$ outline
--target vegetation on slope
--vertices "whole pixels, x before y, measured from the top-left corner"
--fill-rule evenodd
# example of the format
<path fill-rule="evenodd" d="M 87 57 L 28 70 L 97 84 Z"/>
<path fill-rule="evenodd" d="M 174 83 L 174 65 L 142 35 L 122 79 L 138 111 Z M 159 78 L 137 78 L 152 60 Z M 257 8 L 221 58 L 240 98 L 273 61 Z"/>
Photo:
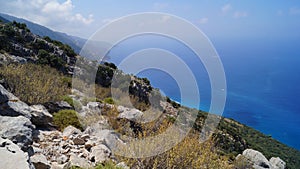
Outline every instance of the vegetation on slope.
<path fill-rule="evenodd" d="M 250 148 L 255 149 L 261 152 L 268 158 L 278 156 L 286 162 L 289 169 L 297 168 L 300 164 L 300 152 L 285 145 L 251 128 L 230 119 L 223 118 L 219 124 L 218 131 L 214 134 L 213 141 L 203 144 L 199 144 L 198 139 L 199 132 L 203 126 L 203 121 L 207 118 L 207 113 L 200 111 L 192 132 L 184 141 L 165 153 L 150 158 L 140 159 L 124 159 L 132 167 L 136 166 L 148 168 L 162 168 L 166 167 L 177 168 L 201 167 L 206 168 L 210 167 L 217 168 L 221 167 L 220 164 L 224 167 L 231 167 L 227 160 L 232 160 L 238 153 L 242 153 L 243 149 Z M 58 56 L 53 54 L 53 48 L 49 48 L 46 42 L 57 45 L 71 56 L 75 56 L 71 49 L 58 41 L 54 41 L 49 38 L 45 37 L 46 40 L 38 40 L 33 43 L 20 34 L 20 30 L 25 30 L 28 34 L 30 31 L 26 29 L 26 25 L 16 23 L 4 24 L 0 24 L 0 47 L 1 53 L 12 54 L 23 57 L 27 57 L 21 52 L 15 49 L 12 44 L 20 44 L 25 47 L 34 51 L 35 55 L 29 57 L 37 57 L 38 61 L 36 63 L 41 65 L 31 64 L 11 64 L 1 67 L 0 72 L 0 80 L 5 78 L 5 83 L 10 90 L 18 97 L 22 100 L 30 104 L 36 104 L 65 99 L 64 96 L 70 94 L 71 82 L 71 78 L 59 72 L 65 63 L 58 59 Z M 107 103 L 113 104 L 120 103 L 124 103 L 124 101 L 116 100 L 111 100 L 111 81 L 114 73 L 118 72 L 121 78 L 118 79 L 123 87 L 116 86 L 118 94 L 122 95 L 129 85 L 136 86 L 135 88 L 131 87 L 131 101 L 135 107 L 141 110 L 147 110 L 149 107 L 149 100 L 150 92 L 154 90 L 151 86 L 150 82 L 146 79 L 129 76 L 117 70 L 116 66 L 112 64 L 107 63 L 99 66 L 97 78 L 99 83 L 95 86 L 96 100 L 102 100 Z M 168 117 L 156 122 L 145 124 L 141 124 L 118 120 L 116 110 L 105 111 L 104 114 L 108 119 L 113 128 L 120 132 L 138 137 L 145 137 L 150 135 L 154 135 L 165 130 L 168 126 L 174 122 L 174 117 Z M 64 115 L 72 117 L 68 122 L 72 122 L 75 118 L 74 113 L 59 113 L 55 115 L 58 122 Z M 174 108 L 182 107 L 177 103 L 167 98 L 167 102 L 173 105 Z M 133 129 L 137 132 L 129 133 L 128 127 Z M 124 85 L 123 82 L 127 82 L 129 77 L 131 82 Z M 61 129 L 67 124 L 62 122 Z M 82 88 L 88 88 L 83 82 Z M 142 94 L 141 91 L 148 91 Z M 59 121 L 56 125 L 60 126 Z"/>

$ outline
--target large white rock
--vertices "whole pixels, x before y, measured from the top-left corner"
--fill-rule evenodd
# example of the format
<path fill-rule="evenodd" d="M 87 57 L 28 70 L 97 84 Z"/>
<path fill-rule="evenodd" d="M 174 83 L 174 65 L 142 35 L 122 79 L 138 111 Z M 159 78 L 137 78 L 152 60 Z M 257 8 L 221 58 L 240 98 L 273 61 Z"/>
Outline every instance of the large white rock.
<path fill-rule="evenodd" d="M 133 109 L 122 106 L 118 106 L 117 110 L 118 110 L 120 114 L 119 113 L 118 118 L 122 118 L 134 121 L 138 121 L 142 120 L 143 116 L 143 112 L 140 111 L 140 110 L 133 108 Z"/>
<path fill-rule="evenodd" d="M 15 96 L 11 93 L 6 90 L 1 84 L 0 87 L 0 115 L 5 116 L 19 116 L 21 115 L 26 117 L 30 119 L 31 117 L 30 110 L 31 110 L 29 106 L 25 103 L 21 101 Z"/>
<path fill-rule="evenodd" d="M 245 149 L 247 150 L 244 150 L 243 154 L 242 154 L 245 158 L 254 163 L 254 167 L 257 166 L 256 168 L 261 167 L 266 168 L 270 168 L 270 164 L 266 157 L 260 152 L 255 150 L 249 149 Z"/>
<path fill-rule="evenodd" d="M 4 138 L 6 138 L 12 141 L 18 145 L 24 150 L 28 150 L 27 149 L 30 144 L 32 144 L 32 132 L 34 128 L 34 127 L 29 119 L 25 117 L 21 116 L 16 117 L 0 116 L 0 136 Z"/>
<path fill-rule="evenodd" d="M 272 157 L 269 161 L 271 165 L 271 168 L 276 169 L 285 169 L 286 165 L 286 164 L 283 160 L 278 157 L 274 158 L 276 157 Z"/>
<path fill-rule="evenodd" d="M 109 159 L 109 158 L 111 155 L 111 150 L 106 146 L 102 144 L 95 146 L 91 148 L 90 160 L 95 162 L 96 163 L 102 163 Z"/>
<path fill-rule="evenodd" d="M 92 165 L 88 162 L 89 161 L 83 158 L 81 158 L 74 154 L 71 154 L 70 157 L 69 161 L 64 167 L 64 169 L 68 169 L 72 167 L 72 166 L 77 167 L 86 168 L 90 168 L 91 166 Z"/>
<path fill-rule="evenodd" d="M 66 127 L 63 132 L 63 134 L 62 132 L 63 137 L 70 137 L 72 135 L 78 134 L 82 134 L 82 132 L 78 129 L 70 125 L 71 126 Z"/>
<path fill-rule="evenodd" d="M 0 166 L 1 169 L 30 169 L 30 165 L 28 162 L 28 154 L 23 152 L 18 146 L 11 141 L 7 139 L 2 139 L 0 136 L 0 155 L 1 159 Z"/>

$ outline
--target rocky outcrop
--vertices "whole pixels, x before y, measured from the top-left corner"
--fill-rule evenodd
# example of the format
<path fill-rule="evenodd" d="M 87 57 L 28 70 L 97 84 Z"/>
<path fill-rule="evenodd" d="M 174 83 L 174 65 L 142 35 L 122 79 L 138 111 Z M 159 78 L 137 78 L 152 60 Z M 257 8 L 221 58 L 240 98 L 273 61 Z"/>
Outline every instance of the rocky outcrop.
<path fill-rule="evenodd" d="M 44 105 L 49 112 L 50 113 L 52 114 L 57 112 L 61 110 L 75 109 L 73 107 L 66 102 L 65 101 L 61 101 L 59 102 L 49 102 L 44 104 Z"/>
<path fill-rule="evenodd" d="M 140 110 L 133 108 L 132 109 L 122 106 L 118 106 L 118 108 L 117 109 L 120 114 L 119 113 L 118 118 L 131 120 L 132 121 L 138 121 L 142 120 L 143 116 L 143 112 L 140 111 Z"/>
<path fill-rule="evenodd" d="M 251 164 L 254 169 L 266 169 L 264 168 L 273 169 L 285 169 L 285 167 L 286 163 L 278 157 L 274 158 L 275 157 L 272 157 L 269 162 L 266 157 L 260 152 L 252 149 L 247 149 L 243 151 L 242 156 L 240 153 L 236 158 L 236 160 L 244 159 L 246 160 L 245 162 L 249 164 Z"/>
<path fill-rule="evenodd" d="M 28 163 L 29 159 L 28 154 L 23 152 L 19 147 L 19 146 L 15 144 L 11 141 L 7 139 L 2 139 L 0 136 L 0 155 L 1 159 L 0 166 L 1 169 L 33 169 L 33 168 L 29 162 Z"/>
<path fill-rule="evenodd" d="M 11 93 L 6 90 L 1 84 L 0 87 L 0 115 L 3 116 L 9 116 L 14 117 L 19 116 L 23 116 L 29 119 L 31 118 L 31 114 L 30 112 L 31 110 L 29 106 L 28 105 L 21 101 L 15 96 Z"/>
<path fill-rule="evenodd" d="M 278 169 L 285 169 L 286 164 L 283 160 L 278 157 L 274 158 L 276 157 L 272 157 L 269 162 L 270 162 L 271 167 Z"/>
<path fill-rule="evenodd" d="M 31 119 L 32 123 L 38 127 L 47 127 L 52 126 L 52 122 L 53 118 L 52 116 L 48 111 L 43 105 L 34 105 L 30 107 L 31 109 L 31 113 L 32 117 Z"/>
<path fill-rule="evenodd" d="M 6 138 L 12 141 L 16 144 L 20 146 L 22 149 L 23 150 L 27 150 L 32 143 L 32 132 L 34 128 L 34 127 L 29 119 L 23 116 L 13 117 L 4 116 L 0 116 L 0 136 L 4 138 Z"/>

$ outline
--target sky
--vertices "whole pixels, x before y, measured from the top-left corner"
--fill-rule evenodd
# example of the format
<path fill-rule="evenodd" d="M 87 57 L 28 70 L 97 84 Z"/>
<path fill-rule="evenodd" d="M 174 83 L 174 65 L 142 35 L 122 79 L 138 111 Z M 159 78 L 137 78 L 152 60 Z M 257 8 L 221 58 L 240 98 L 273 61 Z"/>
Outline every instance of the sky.
<path fill-rule="evenodd" d="M 296 0 L 283 1 L 260 1 L 256 0 L 232 1 L 217 0 L 213 1 L 205 0 L 192 0 L 188 1 L 172 0 L 167 1 L 151 0 L 146 1 L 136 0 L 65 0 L 0 0 L 0 12 L 23 18 L 45 26 L 54 30 L 85 38 L 89 38 L 93 33 L 106 24 L 120 17 L 136 13 L 147 12 L 162 12 L 171 14 L 186 19 L 195 25 L 211 38 L 235 38 L 239 39 L 248 38 L 300 38 L 300 1 Z"/>

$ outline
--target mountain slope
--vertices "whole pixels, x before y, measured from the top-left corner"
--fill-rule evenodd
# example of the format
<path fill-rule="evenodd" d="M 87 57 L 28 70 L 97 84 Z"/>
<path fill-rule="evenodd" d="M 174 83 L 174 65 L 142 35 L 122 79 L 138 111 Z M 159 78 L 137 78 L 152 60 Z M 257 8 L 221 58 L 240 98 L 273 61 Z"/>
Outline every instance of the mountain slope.
<path fill-rule="evenodd" d="M 14 22 L 5 24 L 0 23 L 0 65 L 6 65 L 5 62 L 12 63 L 23 63 L 27 62 L 49 66 L 53 67 L 67 74 L 72 74 L 72 69 L 77 58 L 70 48 L 60 42 L 47 38 L 43 39 L 31 33 L 26 27 L 26 25 Z M 287 168 L 296 169 L 300 167 L 300 152 L 281 143 L 253 129 L 228 118 L 222 118 L 217 130 L 214 135 L 215 143 L 222 151 L 221 153 L 234 159 L 236 155 L 248 148 L 252 148 L 261 152 L 267 156 L 267 158 L 274 157 L 279 157 L 287 163 Z M 135 88 L 129 88 L 132 94 L 140 96 L 139 100 L 136 100 L 135 108 L 143 109 L 143 108 L 147 109 L 147 100 L 152 89 L 150 82 L 146 79 L 136 78 L 130 82 L 135 84 Z M 111 81 L 114 73 L 118 71 L 115 65 L 111 64 L 104 64 L 98 69 L 96 82 L 103 87 L 97 94 L 103 96 L 107 89 L 110 93 Z M 132 135 L 136 132 L 146 131 L 155 132 L 150 124 L 148 128 L 142 124 L 124 120 L 119 120 L 115 117 L 112 116 L 111 121 L 111 126 L 115 125 L 125 131 L 132 131 Z M 174 122 L 179 105 L 172 101 L 167 99 L 169 109 L 164 114 L 166 118 L 163 120 L 168 120 L 168 124 Z M 202 128 L 205 120 L 207 117 L 207 113 L 199 111 L 198 118 L 194 126 L 197 136 Z M 123 75 L 121 71 L 119 80 L 120 82 L 123 78 L 126 83 L 126 78 L 132 79 L 132 77 L 125 75 Z M 12 77 L 11 73 L 16 75 L 16 71 L 6 71 L 10 74 L 6 77 Z M 180 107 L 186 109 L 188 113 L 193 110 L 185 107 Z M 114 109 L 112 109 L 107 115 L 113 115 Z M 24 88 L 23 83 L 18 82 L 14 82 L 22 85 L 22 89 Z M 105 101 L 105 98 L 99 97 L 96 98 Z M 84 102 L 88 102 L 89 98 L 85 98 Z M 4 66 L 0 68 L 0 70 L 4 70 Z M 110 98 L 112 105 L 114 101 Z M 123 89 L 128 89 L 126 85 Z M 70 102 L 74 104 L 72 98 Z M 5 79 L 4 75 L 0 77 Z M 143 100 L 146 104 L 142 104 Z M 214 125 L 209 125 L 206 127 L 213 126 Z M 32 94 L 30 91 L 30 97 Z M 15 85 L 7 85 L 11 86 Z"/>
<path fill-rule="evenodd" d="M 48 36 L 52 39 L 60 41 L 72 47 L 76 53 L 79 53 L 86 40 L 85 39 L 73 36 L 70 36 L 64 33 L 54 31 L 48 28 L 43 26 L 29 21 L 24 19 L 15 17 L 10 15 L 0 13 L 0 17 L 5 18 L 7 22 L 8 21 L 14 21 L 14 20 L 21 23 L 25 23 L 27 26 L 31 31 L 33 33 L 42 37 L 47 36 Z"/>

